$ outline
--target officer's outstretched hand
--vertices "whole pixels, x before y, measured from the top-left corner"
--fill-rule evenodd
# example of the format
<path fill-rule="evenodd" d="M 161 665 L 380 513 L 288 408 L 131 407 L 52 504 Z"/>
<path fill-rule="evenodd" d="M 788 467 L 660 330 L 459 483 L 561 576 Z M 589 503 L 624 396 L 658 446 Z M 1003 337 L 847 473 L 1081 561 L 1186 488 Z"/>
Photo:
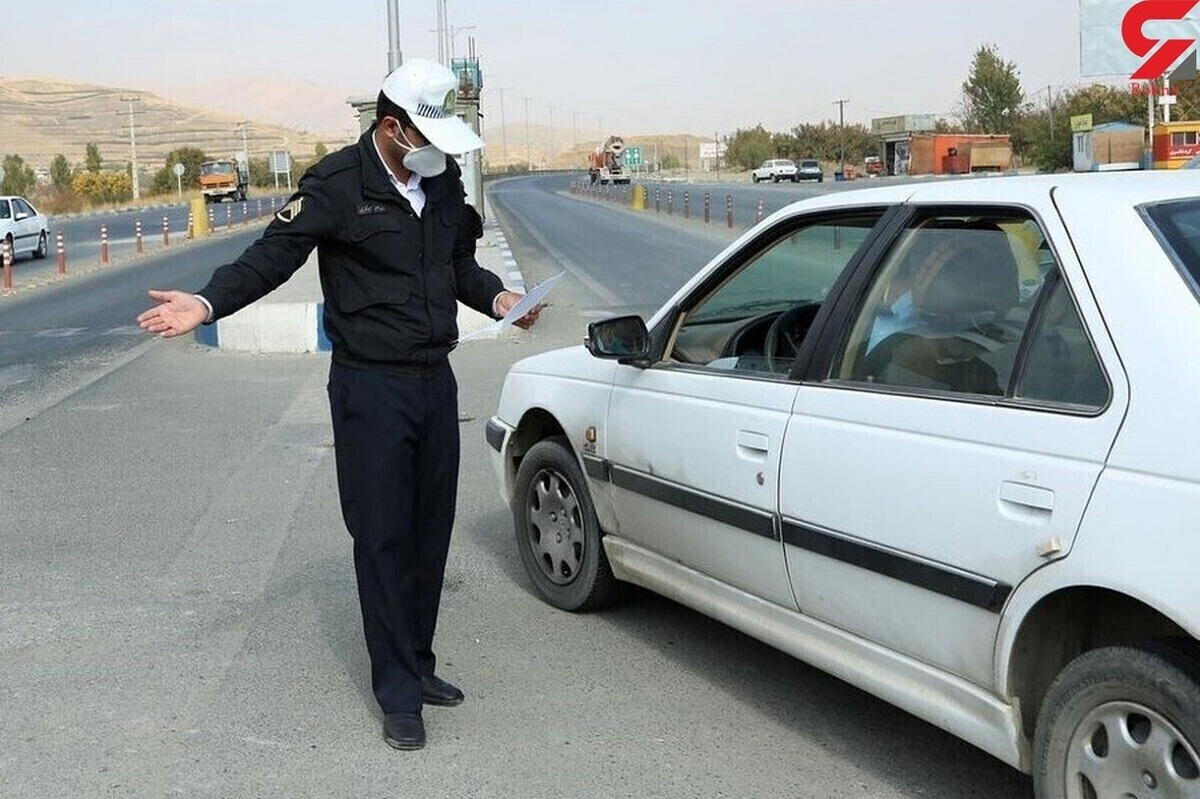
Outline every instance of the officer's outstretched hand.
<path fill-rule="evenodd" d="M 497 310 L 504 315 L 523 298 L 523 294 L 504 290 L 496 299 Z M 535 323 L 544 305 L 540 303 L 513 324 L 523 329 L 527 329 Z"/>
<path fill-rule="evenodd" d="M 142 329 L 165 338 L 186 334 L 201 325 L 208 317 L 208 308 L 202 301 L 192 294 L 179 291 L 167 291 L 149 290 L 149 295 L 157 304 L 137 317 L 137 322 Z"/>

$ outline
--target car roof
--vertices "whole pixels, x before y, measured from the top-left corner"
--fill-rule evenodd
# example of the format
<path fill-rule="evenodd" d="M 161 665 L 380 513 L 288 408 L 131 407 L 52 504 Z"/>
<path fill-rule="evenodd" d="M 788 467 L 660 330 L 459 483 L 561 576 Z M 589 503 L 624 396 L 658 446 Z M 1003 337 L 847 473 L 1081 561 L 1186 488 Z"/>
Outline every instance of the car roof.
<path fill-rule="evenodd" d="M 999 202 L 1020 204 L 1041 201 L 1053 193 L 1110 195 L 1124 203 L 1131 204 L 1200 196 L 1200 181 L 1192 174 L 1175 170 L 1151 171 L 1067 173 L 1047 175 L 1009 175 L 920 181 L 884 186 L 856 188 L 805 199 L 789 205 L 784 211 L 806 211 L 864 205 L 890 205 L 908 202 L 925 204 L 948 203 L 954 204 Z"/>

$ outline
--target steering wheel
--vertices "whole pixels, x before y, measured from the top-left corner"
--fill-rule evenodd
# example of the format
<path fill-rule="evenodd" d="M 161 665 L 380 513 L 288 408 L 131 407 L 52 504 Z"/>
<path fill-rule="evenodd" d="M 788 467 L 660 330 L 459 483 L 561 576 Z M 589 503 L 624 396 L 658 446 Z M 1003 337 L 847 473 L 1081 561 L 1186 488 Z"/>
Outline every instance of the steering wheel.
<path fill-rule="evenodd" d="M 801 343 L 821 307 L 819 303 L 805 303 L 793 307 L 779 314 L 772 322 L 766 334 L 764 344 L 764 355 L 768 369 L 773 372 L 786 373 L 797 354 Z"/>

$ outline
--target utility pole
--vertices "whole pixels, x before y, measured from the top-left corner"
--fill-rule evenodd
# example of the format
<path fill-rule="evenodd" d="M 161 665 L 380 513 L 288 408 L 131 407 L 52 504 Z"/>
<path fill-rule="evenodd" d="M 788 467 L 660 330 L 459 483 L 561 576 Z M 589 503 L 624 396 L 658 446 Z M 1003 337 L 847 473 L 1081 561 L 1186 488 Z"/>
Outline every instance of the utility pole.
<path fill-rule="evenodd" d="M 718 183 L 720 180 L 720 175 L 721 157 L 720 148 L 719 133 L 714 133 L 714 160 L 716 172 L 716 176 Z"/>
<path fill-rule="evenodd" d="M 851 102 L 847 100 L 836 100 L 832 102 L 838 109 L 838 167 L 841 171 L 841 176 L 842 180 L 846 180 L 846 103 Z"/>
<path fill-rule="evenodd" d="M 553 104 L 548 106 L 549 114 L 548 126 L 549 130 L 548 134 L 549 138 L 548 151 L 548 163 L 552 168 L 554 152 L 554 131 L 553 124 L 554 108 Z"/>
<path fill-rule="evenodd" d="M 571 149 L 573 153 L 578 144 L 578 111 L 574 110 L 572 113 L 572 145 Z"/>
<path fill-rule="evenodd" d="M 501 134 L 501 152 L 502 150 L 501 160 L 504 164 L 505 172 L 508 168 L 507 157 L 506 124 L 505 120 L 504 99 L 504 91 L 514 87 L 501 86 L 496 88 L 499 96 L 499 103 Z"/>
<path fill-rule="evenodd" d="M 1048 109 L 1049 131 L 1051 143 L 1053 143 L 1054 135 L 1054 110 L 1052 94 L 1052 86 L 1048 85 L 1047 89 Z"/>
<path fill-rule="evenodd" d="M 136 147 L 134 102 L 140 102 L 140 97 L 136 96 L 120 97 L 121 102 L 128 102 L 129 128 L 131 151 L 131 167 L 132 193 L 134 201 L 140 199 L 140 186 Z"/>
<path fill-rule="evenodd" d="M 242 140 L 242 154 L 249 164 L 248 138 L 248 132 L 252 124 L 249 120 L 240 121 L 236 124 L 235 131 L 240 132 Z"/>
<path fill-rule="evenodd" d="M 846 99 L 840 99 L 833 102 L 839 106 L 839 167 L 844 180 L 845 176 L 845 165 L 844 146 L 845 142 L 844 119 L 844 105 L 850 100 Z"/>
<path fill-rule="evenodd" d="M 529 115 L 529 97 L 524 97 L 525 117 L 525 143 L 527 166 L 528 172 L 533 170 L 532 162 L 530 142 Z"/>
<path fill-rule="evenodd" d="M 401 38 L 400 29 L 399 0 L 388 0 L 388 34 L 389 38 L 388 69 L 389 74 L 402 64 L 402 58 L 400 42 Z"/>

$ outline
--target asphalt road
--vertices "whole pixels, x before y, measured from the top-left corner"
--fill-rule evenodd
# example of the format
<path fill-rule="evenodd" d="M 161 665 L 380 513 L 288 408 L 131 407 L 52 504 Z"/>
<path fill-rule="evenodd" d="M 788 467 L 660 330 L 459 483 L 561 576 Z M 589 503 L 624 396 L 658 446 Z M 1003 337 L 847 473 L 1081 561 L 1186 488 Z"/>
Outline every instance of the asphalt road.
<path fill-rule="evenodd" d="M 417 753 L 394 752 L 381 741 L 359 626 L 348 538 L 340 524 L 324 388 L 328 356 L 256 356 L 208 350 L 186 340 L 143 340 L 65 372 L 57 393 L 25 392 L 25 410 L 0 428 L 0 795 L 50 797 L 739 797 L 818 797 L 1030 799 L 1029 780 L 968 745 L 831 677 L 673 603 L 642 593 L 607 613 L 569 616 L 540 603 L 525 579 L 482 435 L 507 367 L 523 355 L 579 342 L 585 322 L 602 314 L 642 309 L 668 293 L 721 247 L 721 235 L 568 197 L 560 184 L 538 178 L 503 182 L 490 189 L 495 209 L 529 283 L 566 267 L 568 274 L 535 328 L 463 345 L 453 356 L 460 383 L 463 453 L 459 508 L 437 641 L 441 675 L 465 688 L 466 704 L 425 711 L 430 746 Z"/>

